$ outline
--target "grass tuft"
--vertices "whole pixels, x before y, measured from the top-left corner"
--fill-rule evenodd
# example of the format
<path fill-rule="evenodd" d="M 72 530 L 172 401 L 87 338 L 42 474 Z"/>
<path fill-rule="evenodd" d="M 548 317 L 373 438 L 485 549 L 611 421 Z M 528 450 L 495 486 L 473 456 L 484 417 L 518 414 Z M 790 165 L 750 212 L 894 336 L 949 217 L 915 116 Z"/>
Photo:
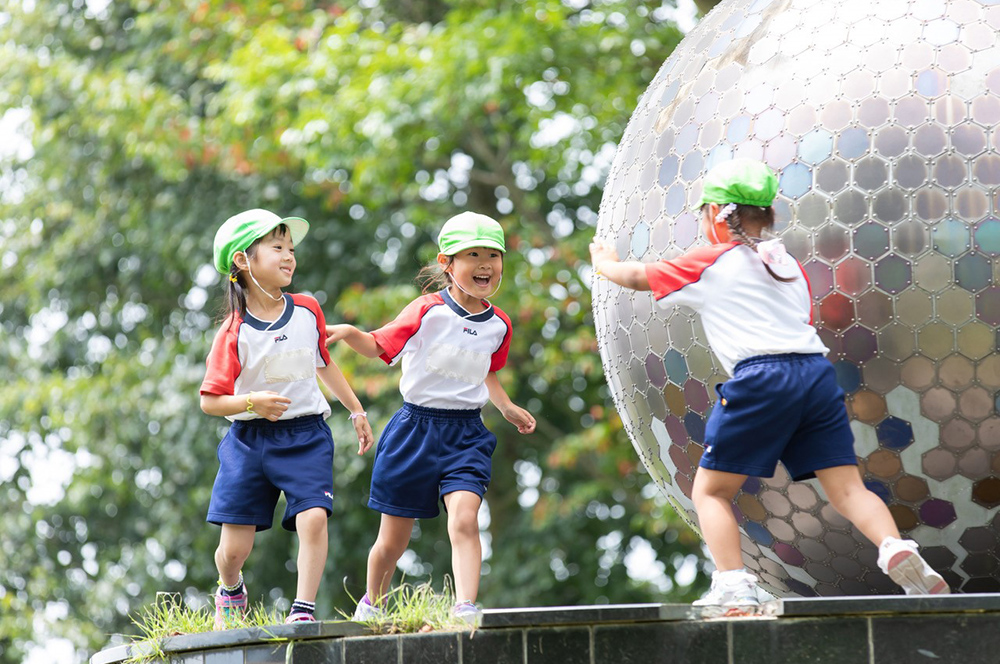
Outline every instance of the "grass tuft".
<path fill-rule="evenodd" d="M 472 627 L 463 620 L 453 615 L 452 611 L 455 601 L 455 595 L 450 578 L 446 576 L 440 593 L 435 592 L 430 581 L 416 585 L 404 582 L 388 592 L 384 605 L 385 609 L 381 616 L 365 622 L 376 634 L 395 634 L 437 631 L 451 631 L 468 630 Z M 340 612 L 346 619 L 351 619 L 350 615 Z"/>

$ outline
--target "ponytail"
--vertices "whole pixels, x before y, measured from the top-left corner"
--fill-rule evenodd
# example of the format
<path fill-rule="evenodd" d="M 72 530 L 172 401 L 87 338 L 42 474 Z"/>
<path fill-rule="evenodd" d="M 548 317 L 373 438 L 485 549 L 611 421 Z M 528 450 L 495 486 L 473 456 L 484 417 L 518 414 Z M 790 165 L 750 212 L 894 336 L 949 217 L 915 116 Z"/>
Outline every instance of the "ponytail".
<path fill-rule="evenodd" d="M 446 272 L 436 260 L 434 263 L 424 266 L 417 274 L 416 281 L 421 285 L 422 293 L 425 294 L 431 291 L 436 291 L 448 288 L 452 282 L 451 275 Z M 448 256 L 448 261 L 445 267 L 449 267 L 454 262 L 454 256 Z"/>

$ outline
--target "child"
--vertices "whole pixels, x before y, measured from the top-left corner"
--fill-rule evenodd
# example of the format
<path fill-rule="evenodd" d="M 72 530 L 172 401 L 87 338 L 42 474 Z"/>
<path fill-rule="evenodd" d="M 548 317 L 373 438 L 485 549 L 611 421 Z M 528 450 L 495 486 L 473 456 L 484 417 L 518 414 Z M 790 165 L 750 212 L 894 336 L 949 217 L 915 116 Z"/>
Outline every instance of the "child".
<path fill-rule="evenodd" d="M 446 507 L 456 595 L 454 614 L 472 623 L 480 613 L 476 605 L 481 565 L 478 510 L 491 478 L 491 459 L 497 440 L 484 426 L 479 411 L 488 398 L 523 435 L 534 431 L 535 418 L 511 401 L 495 375 L 506 363 L 512 328 L 508 316 L 488 302 L 502 282 L 504 237 L 501 225 L 487 216 L 466 212 L 449 219 L 439 234 L 438 275 L 433 282 L 445 288 L 439 292 L 423 295 L 406 306 L 393 322 L 369 334 L 349 325 L 327 326 L 328 343 L 341 340 L 366 357 L 380 357 L 390 365 L 402 360 L 401 392 L 405 403 L 384 429 L 376 450 L 369 507 L 382 513 L 379 532 L 368 558 L 367 591 L 358 604 L 354 620 L 376 618 L 398 560 L 407 547 L 415 519 L 437 517 L 439 497 Z"/>
<path fill-rule="evenodd" d="M 315 298 L 281 291 L 290 285 L 296 265 L 294 248 L 308 232 L 308 222 L 298 218 L 282 219 L 269 211 L 254 209 L 229 217 L 214 237 L 215 268 L 227 276 L 227 313 L 207 359 L 207 372 L 200 391 L 203 412 L 228 418 L 233 423 L 217 449 L 220 465 L 211 498 L 207 520 L 222 527 L 216 560 L 220 585 L 214 597 L 216 630 L 239 623 L 246 611 L 248 594 L 240 571 L 253 546 L 256 531 L 270 528 L 279 494 L 284 491 L 288 503 L 281 526 L 299 534 L 297 591 L 286 623 L 312 621 L 318 587 L 327 556 L 327 519 L 332 511 L 334 444 L 325 420 L 331 410 L 316 381 L 317 375 L 348 410 L 359 441 L 358 455 L 372 446 L 373 434 L 361 404 L 336 365 L 330 359 L 325 343 L 325 319 Z"/>
<path fill-rule="evenodd" d="M 772 477 L 777 461 L 782 461 L 795 481 L 817 477 L 834 507 L 872 541 L 879 543 L 878 566 L 909 594 L 938 594 L 950 591 L 944 579 L 920 558 L 915 541 L 902 540 L 888 509 L 876 495 L 866 489 L 860 477 L 845 405 L 824 345 L 811 323 L 812 302 L 807 278 L 799 263 L 785 253 L 780 239 L 762 241 L 762 232 L 773 227 L 777 178 L 762 162 L 735 160 L 715 166 L 706 176 L 700 206 L 701 230 L 711 244 L 694 249 L 675 259 L 653 263 L 619 262 L 615 249 L 595 240 L 590 249 L 595 273 L 623 287 L 652 293 L 662 306 L 687 305 L 700 313 L 708 342 L 732 379 L 716 387 L 719 398 L 706 426 L 704 451 L 691 493 L 704 538 L 717 567 L 709 593 L 694 605 L 752 610 L 757 606 L 756 579 L 743 568 L 738 527 L 730 504 L 748 475 Z"/>

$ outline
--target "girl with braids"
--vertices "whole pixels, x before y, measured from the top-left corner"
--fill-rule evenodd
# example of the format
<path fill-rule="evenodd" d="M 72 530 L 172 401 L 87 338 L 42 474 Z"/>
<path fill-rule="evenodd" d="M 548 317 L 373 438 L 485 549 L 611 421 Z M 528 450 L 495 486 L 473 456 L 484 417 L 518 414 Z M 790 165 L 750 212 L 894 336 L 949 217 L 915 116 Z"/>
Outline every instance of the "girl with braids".
<path fill-rule="evenodd" d="M 360 402 L 327 351 L 325 319 L 317 301 L 308 295 L 282 293 L 290 285 L 296 266 L 294 248 L 308 232 L 309 224 L 300 218 L 281 218 L 266 210 L 254 209 L 232 216 L 216 231 L 213 260 L 218 271 L 227 276 L 227 311 L 207 359 L 207 371 L 200 390 L 202 409 L 208 414 L 226 417 L 232 424 L 218 447 L 219 469 L 211 495 L 207 520 L 221 527 L 220 543 L 214 558 L 220 575 L 215 596 L 215 629 L 240 626 L 247 609 L 248 595 L 241 570 L 252 549 L 256 532 L 270 528 L 280 492 L 285 492 L 287 503 L 281 526 L 298 534 L 297 589 L 286 623 L 313 621 L 316 598 L 328 551 L 327 520 L 332 512 L 334 442 L 325 420 L 332 410 L 317 384 L 317 375 L 349 412 L 359 443 L 358 454 L 366 452 L 373 444 L 373 434 Z"/>
<path fill-rule="evenodd" d="M 590 248 L 595 274 L 623 287 L 652 293 L 662 307 L 685 305 L 700 313 L 708 343 L 732 379 L 715 386 L 719 397 L 706 424 L 704 449 L 691 493 L 702 533 L 716 566 L 710 592 L 694 605 L 735 615 L 755 612 L 759 604 L 755 577 L 743 567 L 739 530 L 730 504 L 749 476 L 771 477 L 780 460 L 795 481 L 817 478 L 833 506 L 879 548 L 878 566 L 909 594 L 937 594 L 950 592 L 944 579 L 921 558 L 913 541 L 902 539 L 887 506 L 864 486 L 858 468 L 843 394 L 811 318 L 812 303 L 808 280 L 800 264 L 786 252 L 779 239 L 763 240 L 774 224 L 773 202 L 778 188 L 777 177 L 763 162 L 735 159 L 712 168 L 706 176 L 699 206 L 701 231 L 709 243 L 677 258 L 653 263 L 620 262 L 614 248 L 596 239 Z"/>

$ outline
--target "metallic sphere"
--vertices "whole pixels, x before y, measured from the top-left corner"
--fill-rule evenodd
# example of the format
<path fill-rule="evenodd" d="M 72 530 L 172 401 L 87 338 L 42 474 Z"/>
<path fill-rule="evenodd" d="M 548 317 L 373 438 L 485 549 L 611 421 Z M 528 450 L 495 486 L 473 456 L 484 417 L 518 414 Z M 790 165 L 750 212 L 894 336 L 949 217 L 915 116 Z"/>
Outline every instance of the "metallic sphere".
<path fill-rule="evenodd" d="M 709 14 L 665 62 L 635 110 L 612 165 L 601 206 L 597 235 L 615 243 L 622 258 L 647 261 L 673 257 L 702 242 L 692 210 L 708 168 L 733 157 L 761 158 L 780 174 L 777 229 L 791 253 L 802 262 L 811 284 L 815 321 L 847 398 L 859 464 L 866 485 L 886 502 L 904 536 L 920 542 L 925 557 L 958 592 L 1000 592 L 1000 421 L 997 398 L 1000 382 L 997 330 L 1000 320 L 1000 0 L 727 0 Z M 617 407 L 643 463 L 681 516 L 696 525 L 690 492 L 717 383 L 727 378 L 709 349 L 700 322 L 690 309 L 659 310 L 648 293 L 635 293 L 598 279 L 594 288 L 594 310 L 603 361 Z M 781 466 L 773 478 L 748 479 L 734 502 L 745 563 L 769 590 L 781 596 L 895 593 L 899 590 L 876 566 L 876 548 L 829 506 L 817 481 L 793 483 Z"/>

